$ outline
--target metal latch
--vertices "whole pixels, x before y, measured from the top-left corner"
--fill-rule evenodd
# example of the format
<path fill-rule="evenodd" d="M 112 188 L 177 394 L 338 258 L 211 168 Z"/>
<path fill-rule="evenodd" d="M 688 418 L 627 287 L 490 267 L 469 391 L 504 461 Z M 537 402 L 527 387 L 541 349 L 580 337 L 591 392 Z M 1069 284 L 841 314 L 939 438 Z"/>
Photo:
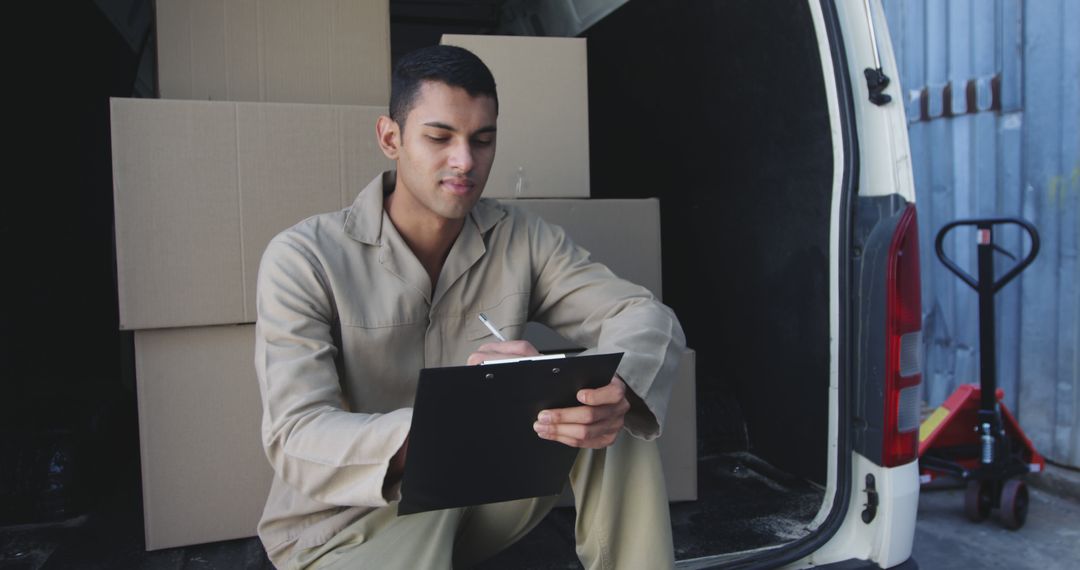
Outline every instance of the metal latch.
<path fill-rule="evenodd" d="M 867 474 L 865 479 L 866 485 L 864 491 L 867 495 L 867 502 L 864 504 L 865 508 L 861 514 L 863 522 L 869 524 L 875 518 L 877 509 L 879 504 L 879 497 L 876 488 L 875 478 L 873 474 Z"/>
<path fill-rule="evenodd" d="M 874 23 L 869 0 L 864 0 L 864 6 L 871 42 L 875 68 L 865 68 L 864 73 L 869 93 L 869 100 L 876 105 L 883 106 L 891 101 L 891 96 L 884 93 L 885 88 L 889 85 L 890 81 L 889 77 L 885 75 L 881 63 Z"/>

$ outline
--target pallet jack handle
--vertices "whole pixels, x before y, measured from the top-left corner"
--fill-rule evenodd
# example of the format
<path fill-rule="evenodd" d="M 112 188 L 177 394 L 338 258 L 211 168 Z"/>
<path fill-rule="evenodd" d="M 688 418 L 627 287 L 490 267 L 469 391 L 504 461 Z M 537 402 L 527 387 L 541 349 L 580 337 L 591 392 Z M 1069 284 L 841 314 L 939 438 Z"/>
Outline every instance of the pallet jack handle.
<path fill-rule="evenodd" d="M 1005 217 L 957 220 L 944 225 L 936 236 L 935 245 L 936 254 L 945 266 L 967 284 L 977 291 L 979 299 L 980 386 L 981 390 L 980 421 L 987 421 L 995 432 L 1001 430 L 1001 421 L 996 408 L 996 364 L 994 304 L 993 297 L 1002 287 L 1018 275 L 1033 262 L 1039 251 L 1040 243 L 1038 231 L 1030 222 L 1019 218 Z M 993 227 L 1003 225 L 1016 225 L 1021 227 L 1031 238 L 1031 248 L 1027 255 L 999 279 L 994 279 L 993 253 L 998 250 L 1016 259 L 993 242 Z M 977 238 L 977 257 L 978 279 L 971 276 L 945 255 L 943 248 L 944 239 L 949 232 L 960 226 L 974 226 L 978 229 Z"/>
<path fill-rule="evenodd" d="M 953 221 L 943 226 L 936 236 L 935 247 L 936 254 L 943 264 L 963 281 L 977 291 L 981 290 L 980 285 L 986 276 L 980 275 L 980 279 L 974 278 L 945 255 L 943 248 L 944 239 L 949 232 L 957 227 L 964 226 L 974 226 L 978 229 L 987 232 L 984 239 L 980 234 L 979 243 L 1001 252 L 1015 259 L 1011 254 L 993 243 L 992 234 L 993 226 L 1010 224 L 1020 226 L 1029 236 L 1031 240 L 1031 248 L 1027 255 L 1008 272 L 999 279 L 989 284 L 991 292 L 995 293 L 1018 275 L 1032 263 L 1039 252 L 1040 246 L 1039 234 L 1034 225 L 1024 219 L 1011 217 L 985 218 Z M 980 259 L 980 274 L 982 263 Z M 993 279 L 991 272 L 989 280 Z"/>

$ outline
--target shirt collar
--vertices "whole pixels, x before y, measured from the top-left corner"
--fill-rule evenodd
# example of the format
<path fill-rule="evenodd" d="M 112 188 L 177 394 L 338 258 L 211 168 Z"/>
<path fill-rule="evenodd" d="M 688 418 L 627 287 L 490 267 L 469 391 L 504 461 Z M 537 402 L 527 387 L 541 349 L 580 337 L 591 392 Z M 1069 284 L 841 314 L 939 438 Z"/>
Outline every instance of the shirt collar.
<path fill-rule="evenodd" d="M 379 246 L 382 242 L 383 207 L 384 197 L 393 191 L 396 180 L 396 171 L 390 170 L 376 176 L 358 195 L 350 207 L 343 226 L 345 233 L 361 243 Z M 497 224 L 507 213 L 495 199 L 481 198 L 470 212 L 469 217 L 473 225 L 480 234 L 485 233 Z"/>

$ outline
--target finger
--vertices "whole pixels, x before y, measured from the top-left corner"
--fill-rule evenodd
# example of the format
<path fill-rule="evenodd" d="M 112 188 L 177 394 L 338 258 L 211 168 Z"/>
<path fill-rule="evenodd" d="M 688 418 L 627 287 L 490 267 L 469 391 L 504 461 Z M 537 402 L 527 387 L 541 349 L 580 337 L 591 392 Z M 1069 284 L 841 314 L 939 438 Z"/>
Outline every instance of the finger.
<path fill-rule="evenodd" d="M 580 448 L 602 448 L 612 445 L 621 431 L 622 424 L 621 420 L 599 428 L 595 427 L 591 429 L 586 426 L 571 424 L 565 424 L 554 426 L 549 426 L 538 424 L 533 424 L 539 437 L 573 447 Z"/>
<path fill-rule="evenodd" d="M 477 365 L 487 361 L 520 357 L 521 355 L 509 353 L 486 351 L 480 351 L 472 353 L 468 358 L 466 363 L 469 365 Z"/>
<path fill-rule="evenodd" d="M 578 392 L 577 397 L 578 401 L 589 406 L 593 406 L 618 403 L 620 400 L 624 400 L 626 390 L 625 385 L 618 377 L 614 377 L 610 383 L 602 388 L 594 389 L 583 389 Z"/>
<path fill-rule="evenodd" d="M 556 437 L 550 438 L 550 441 L 555 441 L 574 448 L 597 449 L 602 449 L 611 446 L 618 437 L 618 432 L 607 436 L 585 441 L 581 441 L 563 437 Z"/>
<path fill-rule="evenodd" d="M 529 342 L 524 340 L 511 340 L 509 341 L 486 343 L 477 348 L 477 352 L 489 352 L 509 355 L 510 357 L 519 356 L 536 356 L 540 354 L 538 350 Z"/>
<path fill-rule="evenodd" d="M 491 359 L 488 356 L 492 353 L 482 352 L 473 352 L 467 359 L 466 364 L 470 366 L 481 364 L 483 361 Z"/>
<path fill-rule="evenodd" d="M 571 424 L 567 423 L 557 424 L 542 424 L 538 422 L 534 423 L 534 430 L 540 436 L 546 439 L 552 439 L 573 442 L 569 444 L 581 447 L 585 443 L 603 438 L 613 433 L 617 433 L 623 426 L 623 420 L 621 416 L 600 422 L 589 424 Z"/>
<path fill-rule="evenodd" d="M 539 413 L 537 419 L 538 423 L 547 425 L 564 423 L 573 424 L 590 424 L 605 421 L 620 413 L 620 406 L 614 404 L 599 406 L 583 406 L 546 410 Z"/>

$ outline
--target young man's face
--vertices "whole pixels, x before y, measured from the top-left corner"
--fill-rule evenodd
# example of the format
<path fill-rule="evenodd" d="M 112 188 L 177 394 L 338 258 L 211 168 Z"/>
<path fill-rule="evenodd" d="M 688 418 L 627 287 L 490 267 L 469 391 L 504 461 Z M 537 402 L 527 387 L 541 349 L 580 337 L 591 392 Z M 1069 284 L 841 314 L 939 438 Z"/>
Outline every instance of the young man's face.
<path fill-rule="evenodd" d="M 472 97 L 463 89 L 432 81 L 424 81 L 405 122 L 404 132 L 399 132 L 400 145 L 397 154 L 397 187 L 409 196 L 399 196 L 394 200 L 409 199 L 419 211 L 447 220 L 462 220 L 479 199 L 486 183 L 494 157 L 497 113 L 494 99 L 487 96 Z"/>

